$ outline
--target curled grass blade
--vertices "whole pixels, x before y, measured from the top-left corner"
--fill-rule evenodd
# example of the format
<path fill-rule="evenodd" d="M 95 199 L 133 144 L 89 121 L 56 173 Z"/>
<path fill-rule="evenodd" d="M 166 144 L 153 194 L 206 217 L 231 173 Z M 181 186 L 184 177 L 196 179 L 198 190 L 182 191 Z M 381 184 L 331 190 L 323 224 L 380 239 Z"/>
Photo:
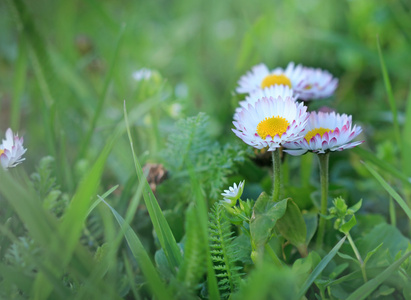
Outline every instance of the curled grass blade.
<path fill-rule="evenodd" d="M 320 274 L 324 269 L 337 253 L 344 242 L 346 238 L 346 236 L 344 236 L 334 247 L 320 262 L 313 271 L 304 283 L 298 295 L 297 299 L 301 299 L 312 284 L 314 281 Z"/>
<path fill-rule="evenodd" d="M 382 186 L 394 199 L 404 211 L 407 215 L 410 220 L 411 220 L 411 209 L 398 193 L 385 181 L 377 171 L 368 164 L 364 162 L 365 167 L 369 170 L 369 171 L 377 180 Z"/>
<path fill-rule="evenodd" d="M 399 268 L 402 263 L 411 255 L 411 252 L 408 252 L 405 254 L 398 260 L 391 265 L 376 277 L 366 283 L 353 292 L 347 299 L 348 300 L 355 300 L 364 299 L 369 295 L 382 283 L 395 271 Z"/>
<path fill-rule="evenodd" d="M 162 299 L 167 300 L 172 298 L 167 289 L 156 270 L 141 242 L 135 233 L 122 217 L 118 214 L 116 210 L 109 205 L 105 200 L 99 197 L 102 202 L 110 209 L 123 231 L 128 245 L 135 258 L 138 262 L 143 272 L 152 292 L 158 299 Z"/>

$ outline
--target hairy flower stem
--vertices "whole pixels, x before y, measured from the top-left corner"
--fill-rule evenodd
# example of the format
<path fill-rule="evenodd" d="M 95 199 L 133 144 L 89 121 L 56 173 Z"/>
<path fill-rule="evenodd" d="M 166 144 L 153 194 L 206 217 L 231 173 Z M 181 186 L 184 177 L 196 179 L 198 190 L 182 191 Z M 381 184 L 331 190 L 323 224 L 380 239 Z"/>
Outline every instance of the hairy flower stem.
<path fill-rule="evenodd" d="M 368 281 L 367 278 L 366 272 L 365 270 L 365 266 L 360 254 L 350 234 L 351 233 L 347 233 L 347 238 L 360 264 L 360 266 L 363 278 L 365 283 Z"/>
<path fill-rule="evenodd" d="M 321 248 L 323 244 L 324 235 L 325 231 L 326 219 L 321 215 L 326 215 L 327 213 L 328 194 L 329 176 L 328 172 L 329 168 L 329 152 L 323 154 L 318 154 L 319 161 L 320 167 L 320 172 L 321 194 L 321 207 L 320 214 L 321 212 L 320 218 L 317 239 L 316 241 L 317 245 L 317 249 Z"/>
<path fill-rule="evenodd" d="M 273 193 L 272 200 L 277 203 L 280 199 L 281 178 L 281 167 L 280 152 L 279 148 L 273 151 L 272 151 L 273 171 Z"/>

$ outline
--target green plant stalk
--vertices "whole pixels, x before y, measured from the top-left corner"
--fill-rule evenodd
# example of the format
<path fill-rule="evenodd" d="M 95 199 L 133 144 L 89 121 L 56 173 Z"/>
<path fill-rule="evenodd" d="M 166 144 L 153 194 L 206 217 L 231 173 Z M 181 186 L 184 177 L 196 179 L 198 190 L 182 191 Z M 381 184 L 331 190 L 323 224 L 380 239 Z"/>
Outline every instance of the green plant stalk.
<path fill-rule="evenodd" d="M 390 197 L 389 200 L 389 209 L 390 221 L 392 226 L 396 227 L 396 214 L 394 201 L 392 197 Z"/>
<path fill-rule="evenodd" d="M 328 171 L 329 169 L 329 152 L 323 154 L 318 154 L 319 161 L 320 167 L 320 173 L 321 195 L 321 207 L 320 214 L 321 212 L 318 230 L 317 243 L 317 249 L 321 248 L 323 243 L 324 236 L 325 230 L 326 220 L 323 216 L 327 214 L 328 193 L 329 177 Z"/>
<path fill-rule="evenodd" d="M 365 284 L 368 281 L 366 273 L 364 261 L 363 261 L 359 252 L 349 232 L 347 234 L 347 238 L 358 260 L 359 261 L 362 274 Z"/>
<path fill-rule="evenodd" d="M 281 178 L 281 167 L 280 154 L 279 149 L 275 149 L 277 150 L 272 151 L 273 171 L 273 195 L 272 200 L 277 203 L 280 199 Z"/>

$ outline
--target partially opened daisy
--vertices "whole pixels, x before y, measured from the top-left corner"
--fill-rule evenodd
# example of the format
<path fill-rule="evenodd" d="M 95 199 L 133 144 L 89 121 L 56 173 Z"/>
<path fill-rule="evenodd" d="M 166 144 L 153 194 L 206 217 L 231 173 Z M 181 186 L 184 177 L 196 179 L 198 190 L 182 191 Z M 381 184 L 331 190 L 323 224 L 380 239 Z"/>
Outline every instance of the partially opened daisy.
<path fill-rule="evenodd" d="M 279 85 L 275 85 L 262 89 L 256 91 L 251 93 L 250 95 L 246 96 L 245 100 L 239 102 L 240 107 L 236 108 L 236 111 L 234 116 L 234 120 L 237 120 L 237 114 L 244 108 L 248 108 L 249 103 L 253 106 L 259 99 L 264 98 L 273 98 L 277 99 L 279 96 L 283 99 L 288 98 L 292 98 L 295 102 L 296 98 L 293 91 L 289 86 Z"/>
<path fill-rule="evenodd" d="M 247 72 L 246 75 L 242 76 L 238 82 L 239 85 L 236 90 L 239 93 L 252 93 L 265 88 L 276 85 L 282 85 L 290 87 L 298 97 L 300 99 L 306 100 L 323 98 L 332 95 L 338 84 L 338 79 L 335 79 L 329 72 L 319 69 L 305 67 L 299 64 L 297 66 L 291 61 L 285 69 L 279 68 L 270 71 L 266 65 L 260 64 L 253 67 L 251 71 Z"/>
<path fill-rule="evenodd" d="M 236 128 L 231 130 L 246 143 L 258 149 L 268 147 L 268 151 L 273 151 L 281 146 L 282 144 L 300 139 L 308 118 L 307 107 L 300 103 L 296 102 L 290 97 L 283 98 L 279 96 L 275 98 L 273 97 L 268 98 L 264 97 L 258 100 L 254 105 L 248 104 L 248 108 L 244 108 L 237 114 L 237 118 L 233 123 Z"/>
<path fill-rule="evenodd" d="M 28 150 L 23 147 L 23 137 L 19 138 L 17 134 L 13 136 L 13 131 L 9 128 L 6 132 L 6 139 L 3 139 L 2 144 L 0 144 L 0 161 L 3 168 L 7 169 L 11 167 L 14 167 L 26 159 L 21 156 Z"/>
<path fill-rule="evenodd" d="M 306 133 L 304 137 L 298 141 L 284 144 L 284 151 L 292 155 L 301 155 L 309 151 L 322 154 L 323 153 L 331 151 L 343 151 L 341 150 L 352 148 L 364 142 L 362 141 L 350 142 L 362 132 L 361 126 L 354 125 L 352 128 L 352 117 L 345 114 L 340 115 L 334 112 L 329 113 L 321 112 L 311 112 L 309 118 L 305 131 Z"/>
<path fill-rule="evenodd" d="M 221 194 L 224 198 L 224 202 L 225 201 L 231 204 L 235 204 L 235 203 L 242 195 L 244 187 L 244 183 L 245 181 L 244 180 L 237 185 L 235 182 L 234 185 L 227 190 L 223 190 L 225 191 Z"/>

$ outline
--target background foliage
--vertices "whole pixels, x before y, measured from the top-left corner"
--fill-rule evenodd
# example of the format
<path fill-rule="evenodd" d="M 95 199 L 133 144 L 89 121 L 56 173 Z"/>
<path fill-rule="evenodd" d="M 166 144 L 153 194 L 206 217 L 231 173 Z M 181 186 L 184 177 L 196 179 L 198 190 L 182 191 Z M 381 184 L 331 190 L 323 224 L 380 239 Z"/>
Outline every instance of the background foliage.
<path fill-rule="evenodd" d="M 404 0 L 352 1 L 291 0 L 287 1 L 86 1 L 5 0 L 0 2 L 0 129 L 3 134 L 9 126 L 23 136 L 27 150 L 25 163 L 7 173 L 0 171 L 0 275 L 0 296 L 6 299 L 49 298 L 143 299 L 154 292 L 156 297 L 166 299 L 171 295 L 184 299 L 195 294 L 205 297 L 224 297 L 229 285 L 234 298 L 276 295 L 285 299 L 301 296 L 301 287 L 308 282 L 306 298 L 315 299 L 315 295 L 344 299 L 355 291 L 354 296 L 393 297 L 411 299 L 409 259 L 403 256 L 410 247 L 410 218 L 403 206 L 410 208 L 411 190 L 411 158 L 408 154 L 411 134 L 410 52 L 411 48 L 411 5 Z M 236 275 L 221 284 L 204 280 L 204 274 L 225 276 L 215 265 L 211 253 L 218 251 L 211 236 L 208 244 L 208 208 L 220 198 L 219 193 L 233 183 L 246 179 L 244 198 L 257 199 L 261 192 L 271 192 L 270 168 L 255 164 L 253 151 L 242 144 L 231 131 L 232 116 L 239 99 L 233 92 L 239 77 L 257 63 L 285 67 L 289 61 L 327 69 L 341 81 L 334 97 L 308 104 L 310 111 L 327 105 L 341 113 L 352 114 L 354 122 L 362 126 L 364 143 L 360 149 L 333 154 L 330 163 L 331 198 L 342 196 L 350 207 L 363 198 L 362 209 L 356 213 L 357 224 L 350 231 L 363 258 L 372 253 L 366 264 L 368 277 L 376 279 L 373 287 L 363 285 L 360 269 L 347 242 L 341 245 L 341 257 L 332 249 L 345 235 L 332 229 L 333 221 L 329 221 L 324 249 L 314 249 L 305 259 L 280 235 L 270 245 L 290 268 L 277 269 L 271 264 L 255 269 L 250 259 L 251 249 L 241 229 L 230 233 L 221 212 L 209 218 L 214 225 L 222 222 L 227 245 L 234 243 L 241 251 L 229 262 Z M 285 159 L 285 190 L 302 211 L 307 228 L 307 243 L 312 239 L 319 186 L 316 160 L 305 158 Z M 156 186 L 156 198 L 136 175 L 147 162 L 164 164 L 169 178 Z M 155 70 L 151 80 L 136 81 L 132 74 L 142 67 Z M 131 151 L 123 115 L 125 103 L 135 155 Z M 318 278 L 308 278 L 317 266 L 324 267 Z M 96 204 L 97 195 L 102 195 L 109 205 Z M 379 55 L 377 36 L 386 68 L 385 72 Z M 187 256 L 179 257 L 179 250 L 187 247 Z M 328 264 L 323 264 L 327 254 L 333 254 Z M 176 270 L 170 260 L 183 267 Z"/>

